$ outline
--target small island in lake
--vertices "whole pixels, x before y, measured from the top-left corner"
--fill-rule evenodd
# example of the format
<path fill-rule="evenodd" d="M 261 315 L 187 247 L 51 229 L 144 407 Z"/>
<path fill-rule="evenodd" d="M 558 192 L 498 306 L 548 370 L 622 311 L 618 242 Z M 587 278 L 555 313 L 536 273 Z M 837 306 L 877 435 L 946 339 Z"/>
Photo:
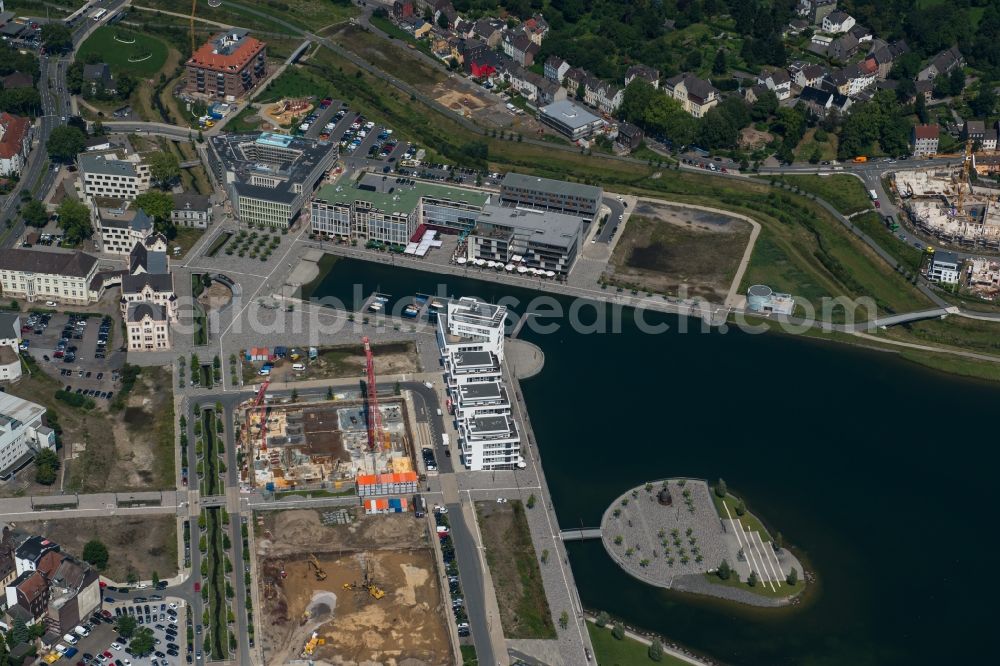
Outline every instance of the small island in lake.
<path fill-rule="evenodd" d="M 761 521 L 747 510 L 742 500 L 729 493 L 724 481 L 720 479 L 713 489 L 704 480 L 672 478 L 639 485 L 621 495 L 603 514 L 600 531 L 602 541 L 610 556 L 629 574 L 648 584 L 674 590 L 713 596 L 753 606 L 783 606 L 793 603 L 807 586 L 801 563 L 784 544 L 780 532 L 772 536 Z"/>

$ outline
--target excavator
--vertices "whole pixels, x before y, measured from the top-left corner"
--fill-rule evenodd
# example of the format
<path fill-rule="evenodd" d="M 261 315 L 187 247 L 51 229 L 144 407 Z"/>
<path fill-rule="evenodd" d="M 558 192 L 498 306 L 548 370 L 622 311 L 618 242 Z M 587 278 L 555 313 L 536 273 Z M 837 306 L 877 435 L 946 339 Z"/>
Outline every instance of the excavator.
<path fill-rule="evenodd" d="M 326 580 L 327 574 L 321 567 L 318 560 L 314 554 L 310 553 L 308 561 L 311 566 L 312 566 L 316 580 L 321 581 Z"/>
<path fill-rule="evenodd" d="M 374 575 L 374 570 L 372 562 L 370 559 L 365 559 L 363 566 L 363 587 L 366 587 L 371 597 L 378 600 L 385 596 L 385 592 L 376 585 Z"/>
<path fill-rule="evenodd" d="M 307 656 L 312 655 L 317 647 L 325 644 L 325 638 L 320 638 L 317 632 L 313 632 L 309 641 L 304 645 L 303 655 Z"/>

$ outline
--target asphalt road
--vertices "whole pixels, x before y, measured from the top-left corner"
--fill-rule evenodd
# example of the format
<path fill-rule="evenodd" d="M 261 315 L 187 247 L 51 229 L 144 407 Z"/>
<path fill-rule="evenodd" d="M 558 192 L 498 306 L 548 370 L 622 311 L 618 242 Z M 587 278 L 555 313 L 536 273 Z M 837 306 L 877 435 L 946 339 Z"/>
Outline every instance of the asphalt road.
<path fill-rule="evenodd" d="M 493 651 L 485 609 L 486 605 L 485 581 L 482 572 L 482 565 L 475 538 L 465 520 L 461 505 L 457 504 L 447 504 L 452 539 L 459 568 L 459 578 L 464 597 L 470 630 L 476 649 L 479 664 L 490 664 L 499 663 Z"/>
<path fill-rule="evenodd" d="M 612 197 L 604 197 L 602 200 L 603 204 L 609 207 L 610 211 L 608 218 L 596 240 L 603 243 L 610 243 L 614 236 L 616 229 L 620 223 L 620 219 L 624 214 L 625 209 L 623 203 Z"/>

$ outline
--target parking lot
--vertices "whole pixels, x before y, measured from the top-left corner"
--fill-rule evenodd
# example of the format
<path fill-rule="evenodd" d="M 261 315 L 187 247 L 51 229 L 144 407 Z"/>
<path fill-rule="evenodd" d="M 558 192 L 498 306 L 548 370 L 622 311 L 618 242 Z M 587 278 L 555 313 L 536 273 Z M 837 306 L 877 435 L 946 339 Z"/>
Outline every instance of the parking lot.
<path fill-rule="evenodd" d="M 70 627 L 54 649 L 64 657 L 53 663 L 75 663 L 79 666 L 172 666 L 184 663 L 192 663 L 199 657 L 187 653 L 181 642 L 186 642 L 186 635 L 181 633 L 187 620 L 186 606 L 183 602 L 153 594 L 147 600 L 140 597 L 132 601 L 115 601 L 109 596 L 104 601 L 104 609 L 94 613 L 75 629 Z M 136 619 L 136 629 L 147 626 L 152 632 L 154 645 L 152 654 L 136 656 L 127 639 L 119 634 L 116 623 L 121 615 L 128 615 Z"/>
<path fill-rule="evenodd" d="M 62 313 L 46 314 L 32 313 L 22 320 L 23 351 L 29 352 L 45 371 L 61 380 L 65 390 L 82 393 L 92 391 L 106 394 L 114 391 L 115 381 L 118 369 L 125 363 L 125 353 L 119 350 L 119 341 L 114 340 L 116 335 L 121 336 L 121 330 L 115 331 L 118 319 L 107 316 L 102 318 L 95 316 L 87 317 Z"/>

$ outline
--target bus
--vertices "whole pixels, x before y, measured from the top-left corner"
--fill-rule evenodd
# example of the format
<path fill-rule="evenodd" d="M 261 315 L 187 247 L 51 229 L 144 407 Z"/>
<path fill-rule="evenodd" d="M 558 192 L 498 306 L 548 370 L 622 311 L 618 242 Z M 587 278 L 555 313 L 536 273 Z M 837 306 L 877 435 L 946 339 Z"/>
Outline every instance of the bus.
<path fill-rule="evenodd" d="M 97 10 L 91 15 L 92 19 L 96 22 L 100 21 L 106 14 L 107 14 L 108 10 L 103 8 Z"/>

